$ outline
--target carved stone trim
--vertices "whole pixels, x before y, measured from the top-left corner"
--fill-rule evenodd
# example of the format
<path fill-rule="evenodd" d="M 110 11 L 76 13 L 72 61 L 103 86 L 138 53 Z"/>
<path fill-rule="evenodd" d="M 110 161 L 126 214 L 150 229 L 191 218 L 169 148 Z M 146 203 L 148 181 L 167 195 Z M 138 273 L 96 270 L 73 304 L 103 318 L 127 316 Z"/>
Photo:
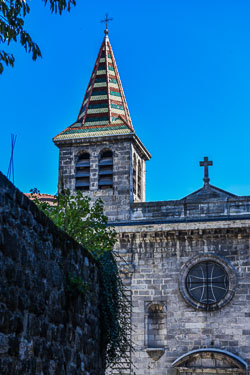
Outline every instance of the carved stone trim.
<path fill-rule="evenodd" d="M 184 367 L 178 367 L 178 372 L 181 373 L 196 373 L 201 374 L 199 373 L 208 374 L 214 373 L 219 374 L 232 374 L 245 373 L 245 370 L 237 368 L 215 368 L 217 369 L 209 368 L 204 368 Z"/>
<path fill-rule="evenodd" d="M 192 372 L 199 373 L 214 373 L 225 374 L 246 373 L 248 366 L 246 362 L 241 358 L 234 354 L 224 350 L 213 348 L 203 348 L 201 349 L 193 350 L 189 352 L 182 355 L 178 358 L 172 363 L 172 367 L 176 368 L 179 373 L 188 373 Z M 214 360 L 214 366 L 209 365 L 208 367 L 205 361 L 202 366 L 202 361 L 207 359 Z"/>
<path fill-rule="evenodd" d="M 146 351 L 149 357 L 155 361 L 157 361 L 161 358 L 165 351 L 165 349 L 163 348 L 147 348 Z"/>

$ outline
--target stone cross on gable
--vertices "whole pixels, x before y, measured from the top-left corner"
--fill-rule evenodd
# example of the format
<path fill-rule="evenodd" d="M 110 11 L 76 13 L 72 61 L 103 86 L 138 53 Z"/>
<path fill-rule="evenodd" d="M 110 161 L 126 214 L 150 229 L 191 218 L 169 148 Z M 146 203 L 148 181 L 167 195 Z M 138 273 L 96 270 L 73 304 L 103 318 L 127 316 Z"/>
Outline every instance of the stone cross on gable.
<path fill-rule="evenodd" d="M 208 167 L 213 165 L 213 162 L 208 160 L 208 157 L 204 157 L 204 160 L 202 161 L 200 161 L 200 166 L 203 166 L 204 168 L 204 179 L 203 177 L 204 184 L 209 184 L 210 178 L 209 180 L 208 173 Z"/>

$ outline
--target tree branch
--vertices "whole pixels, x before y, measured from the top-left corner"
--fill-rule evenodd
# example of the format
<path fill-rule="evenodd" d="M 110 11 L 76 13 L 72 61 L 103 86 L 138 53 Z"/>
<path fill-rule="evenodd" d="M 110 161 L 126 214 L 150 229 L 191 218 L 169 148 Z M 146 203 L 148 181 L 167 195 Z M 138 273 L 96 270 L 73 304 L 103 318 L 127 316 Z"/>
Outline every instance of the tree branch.
<path fill-rule="evenodd" d="M 24 25 L 24 18 L 30 11 L 29 5 L 27 4 L 25 0 L 0 0 L 0 42 L 7 42 L 8 44 L 12 41 L 19 41 L 26 51 L 27 52 L 32 54 L 32 59 L 35 60 L 39 57 L 42 57 L 42 55 L 38 45 L 34 42 L 29 34 L 23 29 Z M 46 6 L 49 2 L 51 13 L 57 13 L 61 14 L 65 10 L 70 11 L 71 7 L 76 5 L 76 0 L 42 0 Z M 9 54 L 4 51 L 0 51 L 0 75 L 3 71 L 3 63 L 7 66 L 13 66 L 15 60 L 13 55 Z"/>

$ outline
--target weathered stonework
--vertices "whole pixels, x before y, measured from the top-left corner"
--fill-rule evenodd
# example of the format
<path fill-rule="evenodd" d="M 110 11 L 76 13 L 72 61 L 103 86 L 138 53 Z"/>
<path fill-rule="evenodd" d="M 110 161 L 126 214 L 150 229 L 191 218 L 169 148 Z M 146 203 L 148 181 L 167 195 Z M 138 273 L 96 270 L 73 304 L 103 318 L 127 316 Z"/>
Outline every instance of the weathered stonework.
<path fill-rule="evenodd" d="M 206 183 L 201 189 L 180 200 L 157 202 L 144 202 L 145 194 L 145 158 L 131 140 L 131 136 L 123 136 L 72 142 L 70 148 L 60 144 L 60 176 L 63 177 L 64 187 L 68 187 L 74 192 L 76 155 L 87 150 L 91 156 L 91 189 L 86 194 L 94 200 L 98 197 L 103 198 L 105 211 L 109 219 L 110 225 L 114 225 L 118 233 L 118 242 L 115 249 L 123 258 L 119 263 L 120 271 L 132 302 L 132 340 L 135 350 L 131 355 L 132 367 L 125 363 L 122 372 L 113 370 L 113 374 L 132 375 L 170 375 L 179 372 L 190 373 L 197 372 L 214 374 L 223 371 L 232 374 L 246 372 L 246 367 L 250 362 L 250 239 L 250 197 L 239 197 Z M 193 259 L 203 262 L 210 257 L 225 267 L 229 280 L 229 290 L 222 301 L 209 309 L 189 298 L 185 287 L 188 264 L 192 264 Z M 111 149 L 113 153 L 114 189 L 98 190 L 98 156 L 104 148 Z M 142 191 L 141 202 L 138 198 L 138 170 L 139 160 L 143 160 L 141 177 Z M 232 367 L 231 359 L 234 355 L 239 357 L 239 367 Z M 185 364 L 178 360 L 182 356 L 187 357 Z M 198 362 L 193 366 L 193 350 Z"/>
<path fill-rule="evenodd" d="M 172 374 L 174 370 L 172 364 L 178 357 L 192 350 L 203 348 L 216 348 L 226 350 L 237 355 L 250 364 L 250 230 L 250 219 L 244 220 L 162 224 L 142 224 L 130 223 L 130 225 L 118 226 L 119 238 L 116 249 L 127 260 L 127 284 L 131 288 L 133 309 L 132 320 L 133 327 L 132 334 L 135 350 L 132 356 L 134 367 L 134 374 L 139 375 L 160 374 L 158 375 Z M 201 258 L 210 253 L 222 257 L 231 265 L 237 276 L 237 286 L 232 300 L 225 306 L 217 311 L 199 311 L 186 302 L 179 289 L 179 279 L 183 266 L 196 255 Z M 148 321 L 148 304 L 161 304 L 166 311 L 161 329 L 155 326 L 149 333 L 150 327 Z M 155 335 L 160 341 L 153 351 L 149 344 L 149 334 Z"/>
<path fill-rule="evenodd" d="M 199 351 L 195 354 L 198 359 L 195 372 L 207 373 L 211 370 L 211 374 L 225 371 L 231 374 L 247 371 L 245 363 L 250 365 L 250 249 L 250 197 L 238 197 L 222 190 L 207 183 L 199 190 L 180 200 L 157 202 L 144 202 L 145 194 L 145 161 L 143 161 L 141 182 L 143 186 L 142 200 L 138 201 L 138 173 L 134 177 L 135 164 L 138 165 L 139 152 L 126 137 L 89 140 L 78 144 L 72 142 L 70 149 L 60 145 L 60 176 L 63 176 L 64 185 L 74 192 L 75 166 L 75 159 L 79 152 L 88 151 L 91 156 L 91 189 L 85 193 L 93 199 L 100 197 L 104 200 L 105 213 L 118 232 L 118 241 L 115 249 L 123 258 L 119 263 L 120 271 L 132 302 L 132 340 L 135 350 L 131 355 L 132 367 L 125 363 L 122 372 L 113 370 L 113 374 L 132 375 L 169 375 L 177 372 L 194 373 L 190 351 Z M 222 301 L 215 306 L 214 311 L 202 311 L 201 305 L 193 303 L 189 298 L 185 298 L 185 280 L 180 280 L 185 268 L 194 258 L 203 261 L 208 258 L 210 253 L 212 259 L 223 259 L 228 265 L 227 272 L 232 276 L 229 284 L 231 289 Z M 114 157 L 114 189 L 99 190 L 97 181 L 98 175 L 98 156 L 103 148 L 112 149 Z M 243 367 L 232 367 L 231 358 L 235 354 L 243 361 Z M 177 358 L 187 355 L 185 367 Z M 217 351 L 226 351 L 225 357 Z M 205 366 L 210 363 L 209 371 Z M 202 368 L 197 368 L 199 362 Z M 207 350 L 200 353 L 200 349 Z"/>
<path fill-rule="evenodd" d="M 76 166 L 76 157 L 82 152 L 88 152 L 90 156 L 90 190 L 84 193 L 93 200 L 100 197 L 104 203 L 104 209 L 110 224 L 114 226 L 118 232 L 118 241 L 115 249 L 120 256 L 118 260 L 122 278 L 132 302 L 131 320 L 133 328 L 131 333 L 135 351 L 131 353 L 132 368 L 129 364 L 121 364 L 122 370 L 112 371 L 118 375 L 173 375 L 181 373 L 188 375 L 195 373 L 208 375 L 221 374 L 247 374 L 250 360 L 250 197 L 239 197 L 209 184 L 208 166 L 213 164 L 206 156 L 200 164 L 204 169 L 204 187 L 180 200 L 157 202 L 145 202 L 145 162 L 150 159 L 150 155 L 134 132 L 118 74 L 113 76 L 117 69 L 105 30 L 106 35 L 96 62 L 80 113 L 76 122 L 53 139 L 60 150 L 59 185 L 75 192 Z M 187 280 L 191 264 L 206 265 L 206 271 L 211 266 L 223 275 L 223 297 L 217 299 L 214 292 L 215 279 L 208 272 L 197 278 L 207 287 L 204 293 L 215 295 L 205 303 L 202 298 L 198 299 L 191 295 Z M 103 148 L 113 151 L 113 189 L 99 190 L 98 181 L 98 158 Z M 123 116 L 110 116 L 115 107 Z M 98 116 L 93 118 L 94 107 Z M 112 98 L 116 86 L 116 99 Z M 96 103 L 97 97 L 99 102 L 96 106 L 90 103 Z M 104 92 L 100 92 L 100 84 Z M 116 103 L 118 96 L 120 101 Z"/>
<path fill-rule="evenodd" d="M 29 375 L 100 375 L 104 373 L 104 364 L 102 358 L 100 318 L 100 303 L 99 270 L 95 261 L 89 253 L 56 227 L 30 200 L 16 189 L 4 176 L 0 174 L 0 327 L 0 374 L 5 375 L 17 375 L 22 374 Z M 77 295 L 73 298 L 67 290 L 67 276 L 69 272 L 73 275 L 79 276 L 89 285 L 89 292 L 85 297 Z"/>
<path fill-rule="evenodd" d="M 93 200 L 100 198 L 104 201 L 104 211 L 110 221 L 119 221 L 130 220 L 130 206 L 134 199 L 140 201 L 145 199 L 145 158 L 148 157 L 138 138 L 133 135 L 126 136 L 98 138 L 81 141 L 75 141 L 67 142 L 57 141 L 56 143 L 60 150 L 59 157 L 59 184 L 60 188 L 69 189 L 74 193 L 75 187 L 76 165 L 77 159 L 82 153 L 87 152 L 90 154 L 90 190 L 83 193 Z M 113 187 L 108 189 L 102 190 L 98 189 L 98 163 L 100 155 L 103 150 L 111 150 L 113 153 Z M 141 178 L 141 186 L 142 190 L 140 199 L 137 194 L 133 194 L 133 168 L 132 164 L 134 155 L 136 155 L 136 159 L 141 162 L 142 169 Z"/>

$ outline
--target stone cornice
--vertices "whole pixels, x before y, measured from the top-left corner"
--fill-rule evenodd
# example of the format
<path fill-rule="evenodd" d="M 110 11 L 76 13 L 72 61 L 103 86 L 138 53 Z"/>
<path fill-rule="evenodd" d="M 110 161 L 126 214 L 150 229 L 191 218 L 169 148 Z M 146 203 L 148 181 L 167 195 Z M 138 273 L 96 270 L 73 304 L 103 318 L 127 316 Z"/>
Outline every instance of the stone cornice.
<path fill-rule="evenodd" d="M 64 146 L 68 147 L 77 146 L 85 146 L 93 144 L 105 144 L 105 142 L 113 143 L 111 142 L 120 143 L 125 141 L 129 141 L 133 143 L 140 156 L 145 160 L 150 160 L 151 156 L 151 155 L 135 133 L 134 134 L 116 135 L 103 136 L 99 137 L 78 138 L 74 139 L 54 140 L 53 141 L 58 148 L 60 148 Z"/>
<path fill-rule="evenodd" d="M 171 239 L 179 237 L 191 237 L 196 238 L 205 236 L 210 237 L 218 237 L 222 236 L 227 237 L 233 236 L 240 237 L 250 237 L 250 220 L 241 220 L 243 221 L 231 222 L 224 221 L 224 222 L 188 223 L 164 224 L 147 225 L 139 226 L 141 225 L 127 226 L 116 226 L 115 228 L 118 234 L 118 238 L 121 240 L 135 240 L 139 238 L 143 241 L 160 241 L 167 238 Z"/>

